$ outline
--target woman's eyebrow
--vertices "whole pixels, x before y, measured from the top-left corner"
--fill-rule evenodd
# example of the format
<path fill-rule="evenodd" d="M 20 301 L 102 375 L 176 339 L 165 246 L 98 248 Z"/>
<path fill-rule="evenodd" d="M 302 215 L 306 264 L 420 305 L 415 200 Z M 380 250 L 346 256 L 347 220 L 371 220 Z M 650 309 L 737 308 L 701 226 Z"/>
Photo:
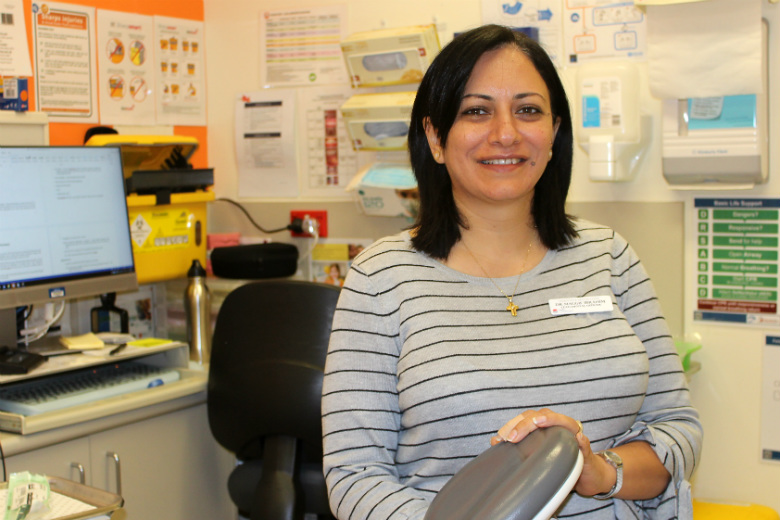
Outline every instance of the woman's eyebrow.
<path fill-rule="evenodd" d="M 493 97 L 487 94 L 473 93 L 468 93 L 463 96 L 464 100 L 468 98 L 474 98 L 483 99 L 488 101 L 492 101 L 495 99 Z M 533 92 L 527 92 L 523 93 L 519 93 L 512 97 L 516 100 L 535 96 L 539 97 L 544 100 L 545 99 L 543 95 L 539 93 Z"/>

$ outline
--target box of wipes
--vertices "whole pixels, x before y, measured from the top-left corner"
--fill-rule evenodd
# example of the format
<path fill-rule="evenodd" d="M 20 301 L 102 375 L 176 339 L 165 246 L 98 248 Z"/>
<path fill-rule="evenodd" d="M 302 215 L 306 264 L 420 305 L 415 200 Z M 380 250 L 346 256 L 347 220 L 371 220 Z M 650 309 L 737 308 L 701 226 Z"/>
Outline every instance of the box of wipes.
<path fill-rule="evenodd" d="M 365 215 L 399 217 L 416 218 L 419 200 L 416 180 L 410 166 L 402 163 L 374 163 L 360 170 L 346 188 L 347 192 L 351 193 L 358 206 Z"/>
<path fill-rule="evenodd" d="M 341 41 L 340 45 L 353 87 L 371 87 L 415 83 L 419 83 L 431 62 L 441 49 L 435 24 L 357 32 Z"/>
<path fill-rule="evenodd" d="M 413 90 L 402 92 L 389 92 L 353 95 L 340 107 L 340 111 L 354 149 L 358 150 L 385 151 L 398 151 L 407 149 L 407 138 L 412 108 L 416 94 Z"/>

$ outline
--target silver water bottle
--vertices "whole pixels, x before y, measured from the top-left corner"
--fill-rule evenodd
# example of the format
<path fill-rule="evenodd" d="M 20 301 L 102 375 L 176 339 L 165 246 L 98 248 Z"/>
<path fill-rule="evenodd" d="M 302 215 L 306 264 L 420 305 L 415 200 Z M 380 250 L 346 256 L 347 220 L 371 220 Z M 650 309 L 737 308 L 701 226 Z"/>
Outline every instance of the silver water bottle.
<path fill-rule="evenodd" d="M 201 364 L 208 363 L 210 354 L 211 340 L 211 316 L 210 293 L 205 281 L 206 271 L 196 258 L 187 273 L 188 281 L 184 296 L 184 303 L 186 316 L 187 338 L 190 348 L 190 360 Z"/>

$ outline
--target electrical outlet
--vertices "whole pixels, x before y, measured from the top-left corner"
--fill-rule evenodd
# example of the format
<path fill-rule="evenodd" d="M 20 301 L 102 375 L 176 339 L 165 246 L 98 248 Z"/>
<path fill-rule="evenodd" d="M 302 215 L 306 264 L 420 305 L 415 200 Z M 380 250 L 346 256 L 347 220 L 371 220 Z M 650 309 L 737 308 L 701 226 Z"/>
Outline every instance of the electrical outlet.
<path fill-rule="evenodd" d="M 319 237 L 327 237 L 327 211 L 321 210 L 290 210 L 290 222 L 297 218 L 303 220 L 307 217 L 315 219 L 319 224 Z M 300 233 L 292 232 L 292 236 L 299 237 L 305 237 L 312 236 L 307 233 Z"/>

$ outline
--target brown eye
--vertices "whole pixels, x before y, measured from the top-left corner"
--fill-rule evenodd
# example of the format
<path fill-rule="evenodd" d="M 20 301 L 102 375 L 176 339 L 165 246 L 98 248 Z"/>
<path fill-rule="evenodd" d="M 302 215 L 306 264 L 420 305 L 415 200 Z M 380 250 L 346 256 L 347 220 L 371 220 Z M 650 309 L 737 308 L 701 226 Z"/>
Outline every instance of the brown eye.
<path fill-rule="evenodd" d="M 541 119 L 545 115 L 543 111 L 538 107 L 532 106 L 523 106 L 518 109 L 516 113 L 522 120 L 527 121 L 536 121 Z"/>

